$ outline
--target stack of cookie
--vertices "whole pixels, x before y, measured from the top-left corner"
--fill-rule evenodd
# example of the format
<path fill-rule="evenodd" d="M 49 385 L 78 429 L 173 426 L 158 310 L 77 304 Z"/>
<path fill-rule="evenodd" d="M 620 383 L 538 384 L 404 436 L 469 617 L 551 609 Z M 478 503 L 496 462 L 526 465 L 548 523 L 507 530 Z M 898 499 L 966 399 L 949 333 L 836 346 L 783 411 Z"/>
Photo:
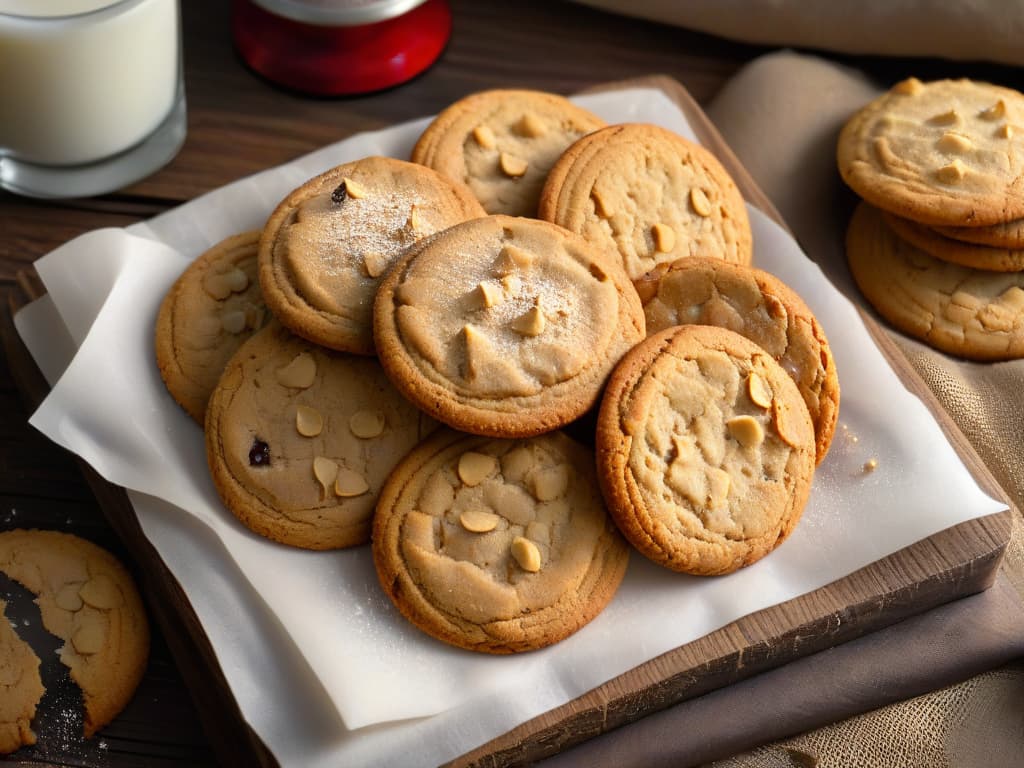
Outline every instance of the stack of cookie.
<path fill-rule="evenodd" d="M 438 639 L 473 650 L 504 653 L 540 648 L 575 632 L 605 607 L 624 576 L 631 542 L 669 568 L 699 574 L 726 574 L 772 551 L 792 530 L 806 501 L 815 465 L 826 453 L 837 415 L 838 387 L 824 335 L 801 300 L 772 277 L 750 267 L 752 244 L 744 201 L 729 175 L 707 150 L 654 125 L 608 125 L 560 96 L 528 91 L 496 91 L 472 95 L 441 113 L 419 138 L 409 162 L 374 156 L 339 166 L 303 184 L 280 203 L 259 234 L 219 244 L 184 273 L 163 304 L 157 331 L 157 360 L 171 393 L 205 426 L 209 466 L 222 500 L 243 523 L 264 536 L 295 546 L 321 550 L 371 542 L 381 585 L 407 619 Z M 560 431 L 600 407 L 595 454 Z"/>
<path fill-rule="evenodd" d="M 1024 173 L 1020 165 L 1024 150 L 1024 95 L 1015 90 L 967 80 L 945 80 L 926 83 L 910 77 L 851 117 L 839 136 L 837 155 L 839 170 L 846 183 L 864 200 L 854 213 L 847 232 L 847 257 L 855 280 L 870 304 L 897 328 L 939 350 L 968 359 L 994 361 L 1024 357 Z"/>

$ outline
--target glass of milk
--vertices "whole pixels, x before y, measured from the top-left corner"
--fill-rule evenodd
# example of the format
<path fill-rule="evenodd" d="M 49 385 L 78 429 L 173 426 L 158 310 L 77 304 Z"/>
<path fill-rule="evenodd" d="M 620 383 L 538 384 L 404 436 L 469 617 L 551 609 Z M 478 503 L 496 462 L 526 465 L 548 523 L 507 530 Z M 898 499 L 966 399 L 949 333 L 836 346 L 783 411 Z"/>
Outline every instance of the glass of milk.
<path fill-rule="evenodd" d="M 150 175 L 173 158 L 185 140 L 186 118 L 181 55 L 180 11 L 178 0 L 0 0 L 0 187 L 29 196 L 48 198 L 83 197 L 111 192 Z"/>

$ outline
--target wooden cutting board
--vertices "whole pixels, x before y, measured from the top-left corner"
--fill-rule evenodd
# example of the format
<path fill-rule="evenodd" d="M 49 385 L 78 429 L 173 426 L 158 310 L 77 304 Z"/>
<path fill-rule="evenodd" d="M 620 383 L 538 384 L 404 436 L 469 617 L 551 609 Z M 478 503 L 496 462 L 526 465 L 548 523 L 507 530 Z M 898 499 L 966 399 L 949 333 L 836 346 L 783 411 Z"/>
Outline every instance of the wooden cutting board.
<path fill-rule="evenodd" d="M 969 444 L 901 353 L 869 316 L 864 319 L 877 344 L 906 387 L 926 404 L 981 487 L 990 495 L 1007 503 L 1004 511 L 952 527 L 809 594 L 740 619 L 708 635 L 647 662 L 564 705 L 531 720 L 449 763 L 453 766 L 508 766 L 531 762 L 660 709 L 865 634 L 948 601 L 983 590 L 991 585 L 1011 532 L 1010 502 Z M 84 475 L 111 524 L 143 570 L 143 587 L 153 617 L 160 625 L 221 758 L 232 763 L 272 766 L 276 761 L 242 717 L 202 627 L 181 588 L 143 534 L 125 491 L 104 481 L 81 461 Z M 780 216 L 722 140 L 700 108 L 679 83 L 667 77 L 651 77 L 606 86 L 602 90 L 642 86 L 659 88 L 681 108 L 701 142 L 716 154 L 735 179 L 746 199 L 785 227 Z M 12 314 L 18 307 L 42 294 L 42 287 L 32 274 L 25 274 L 0 313 L 0 330 L 18 385 L 34 404 L 45 396 L 48 387 L 13 328 Z"/>

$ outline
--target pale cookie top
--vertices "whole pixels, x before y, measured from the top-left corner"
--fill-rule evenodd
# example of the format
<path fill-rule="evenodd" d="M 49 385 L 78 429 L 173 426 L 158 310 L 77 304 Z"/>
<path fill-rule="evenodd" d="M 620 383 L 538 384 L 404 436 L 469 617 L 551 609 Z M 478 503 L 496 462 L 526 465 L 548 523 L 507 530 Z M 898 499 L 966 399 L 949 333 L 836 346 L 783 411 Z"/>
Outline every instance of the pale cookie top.
<path fill-rule="evenodd" d="M 149 628 L 140 596 L 127 570 L 106 550 L 75 536 L 53 531 L 13 530 L 0 533 L 0 571 L 35 594 L 45 629 L 65 641 L 60 651 L 60 661 L 70 669 L 71 678 L 82 690 L 84 702 L 84 734 L 87 739 L 112 720 L 129 701 L 144 673 L 149 649 Z"/>
<path fill-rule="evenodd" d="M 855 211 L 847 232 L 846 247 L 850 268 L 861 291 L 878 312 L 899 329 L 939 350 L 970 359 L 985 361 L 1024 358 L 1024 272 L 1005 273 L 977 270 L 936 259 L 896 236 L 885 224 L 880 211 L 862 203 Z"/>
<path fill-rule="evenodd" d="M 27 643 L 18 637 L 4 613 L 6 603 L 0 599 L 0 754 L 9 754 L 24 745 L 35 744 L 36 738 L 30 727 L 31 721 L 44 691 L 39 672 L 40 660 Z"/>
<path fill-rule="evenodd" d="M 989 225 L 1024 217 L 1024 179 L 1020 159 L 1024 154 L 1024 96 L 1015 90 L 968 80 L 943 80 L 925 83 L 910 77 L 856 113 L 843 128 L 838 141 L 837 160 L 842 177 L 856 193 L 875 206 L 928 225 L 969 226 Z"/>
<path fill-rule="evenodd" d="M 259 277 L 269 309 L 292 331 L 322 345 L 359 354 L 373 354 L 371 309 L 379 280 L 406 249 L 428 235 L 484 213 L 468 189 L 420 165 L 382 157 L 370 157 L 336 167 L 302 185 L 277 206 L 265 226 L 259 249 Z"/>
<path fill-rule="evenodd" d="M 808 411 L 792 379 L 765 351 L 749 340 L 727 329 L 693 325 L 669 328 L 647 339 L 624 358 L 610 380 L 599 415 L 596 444 L 599 476 L 610 509 L 624 535 L 647 557 L 673 570 L 705 575 L 729 573 L 771 552 L 793 529 L 808 497 L 815 465 L 814 434 Z"/>
<path fill-rule="evenodd" d="M 580 137 L 605 125 L 599 117 L 555 94 L 525 90 L 494 90 L 473 94 L 456 102 L 441 112 L 427 128 L 413 149 L 411 159 L 468 185 L 488 213 L 535 216 L 541 188 L 551 167 L 567 147 Z"/>
<path fill-rule="evenodd" d="M 547 646 L 573 633 L 597 615 L 610 600 L 624 575 L 629 552 L 603 507 L 594 475 L 592 453 L 559 432 L 523 440 L 494 440 L 442 430 L 402 461 L 383 491 L 374 522 L 374 558 L 381 584 L 403 614 L 420 628 L 438 639 L 469 649 L 494 653 L 509 653 Z"/>
<path fill-rule="evenodd" d="M 897 236 L 938 259 L 978 269 L 1003 272 L 1014 272 L 1024 270 L 1024 249 L 1016 248 L 1002 248 L 961 241 L 945 236 L 935 229 L 883 211 L 885 222 Z"/>
<path fill-rule="evenodd" d="M 677 262 L 637 283 L 644 306 L 649 336 L 673 325 L 701 324 L 722 327 L 736 332 L 755 342 L 772 356 L 795 381 L 808 408 L 815 427 L 817 464 L 823 460 L 832 441 L 839 410 L 840 388 L 835 365 L 826 336 L 814 315 L 798 294 L 773 275 L 752 267 L 724 262 L 718 259 L 688 258 Z"/>
<path fill-rule="evenodd" d="M 207 401 L 227 361 L 244 341 L 263 325 L 267 316 L 257 276 L 257 248 L 260 232 L 253 231 L 231 237 L 214 246 L 195 260 L 173 285 L 161 304 L 156 327 L 155 342 L 157 364 L 170 393 L 197 422 L 203 423 Z"/>
<path fill-rule="evenodd" d="M 660 264 L 692 256 L 713 257 L 749 265 L 752 254 L 752 238 L 744 200 L 732 179 L 714 156 L 702 147 L 658 126 L 643 124 L 614 125 L 583 138 L 566 152 L 552 170 L 541 196 L 539 216 L 582 235 L 588 240 L 617 252 L 630 278 L 635 281 Z"/>
<path fill-rule="evenodd" d="M 408 255 L 382 283 L 375 305 L 375 334 L 382 365 L 403 393 L 436 418 L 462 430 L 494 436 L 524 436 L 554 429 L 580 415 L 594 403 L 608 373 L 624 352 L 644 335 L 643 313 L 636 291 L 610 255 L 553 224 L 532 219 L 490 216 L 451 228 Z"/>
<path fill-rule="evenodd" d="M 396 392 L 375 359 L 336 353 L 307 342 L 273 323 L 250 340 L 230 362 L 209 403 L 206 428 L 207 454 L 214 481 L 224 502 L 241 521 L 256 532 L 280 542 L 311 549 L 328 549 L 362 544 L 368 540 L 372 510 L 384 479 L 401 457 L 436 425 Z"/>

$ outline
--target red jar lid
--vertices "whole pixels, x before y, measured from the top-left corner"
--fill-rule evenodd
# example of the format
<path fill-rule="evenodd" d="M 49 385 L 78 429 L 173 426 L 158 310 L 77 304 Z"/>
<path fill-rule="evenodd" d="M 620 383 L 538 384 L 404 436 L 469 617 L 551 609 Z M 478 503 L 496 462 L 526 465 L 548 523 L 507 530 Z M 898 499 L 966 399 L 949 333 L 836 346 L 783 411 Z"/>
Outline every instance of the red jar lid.
<path fill-rule="evenodd" d="M 244 61 L 254 70 L 271 81 L 302 92 L 318 95 L 342 95 L 372 92 L 400 84 L 421 73 L 437 60 L 451 35 L 451 13 L 447 0 L 233 0 L 232 28 L 235 44 Z"/>

